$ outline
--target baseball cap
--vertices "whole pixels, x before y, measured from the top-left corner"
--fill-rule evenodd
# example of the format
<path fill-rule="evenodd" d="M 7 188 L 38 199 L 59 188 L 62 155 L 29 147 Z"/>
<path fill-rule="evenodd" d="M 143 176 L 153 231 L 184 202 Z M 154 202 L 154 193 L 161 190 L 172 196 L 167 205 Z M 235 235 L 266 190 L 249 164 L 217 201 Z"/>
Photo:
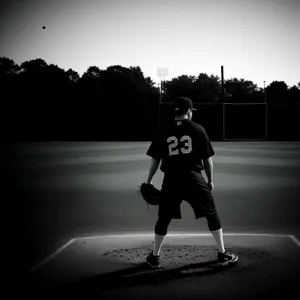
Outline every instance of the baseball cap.
<path fill-rule="evenodd" d="M 186 97 L 178 97 L 174 99 L 174 107 L 175 113 L 186 113 L 188 109 L 190 109 L 194 111 L 197 111 L 195 110 L 197 109 L 193 108 L 193 104 L 191 100 L 192 99 L 190 99 Z"/>

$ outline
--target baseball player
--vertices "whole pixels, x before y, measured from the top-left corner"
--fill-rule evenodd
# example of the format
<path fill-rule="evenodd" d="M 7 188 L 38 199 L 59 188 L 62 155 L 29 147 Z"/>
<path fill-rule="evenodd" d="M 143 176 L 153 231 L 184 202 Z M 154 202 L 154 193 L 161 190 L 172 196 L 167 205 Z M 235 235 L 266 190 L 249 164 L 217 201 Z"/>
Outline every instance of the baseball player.
<path fill-rule="evenodd" d="M 181 219 L 181 210 L 180 206 L 183 200 L 187 201 L 193 209 L 196 219 L 205 217 L 207 220 L 208 227 L 216 243 L 218 250 L 218 264 L 223 266 L 238 260 L 238 256 L 225 250 L 221 222 L 217 212 L 212 192 L 214 188 L 213 179 L 213 162 L 211 157 L 215 154 L 205 129 L 200 125 L 191 120 L 194 110 L 192 101 L 188 98 L 184 97 L 179 97 L 174 100 L 174 106 L 175 120 L 161 131 L 159 135 L 151 144 L 146 154 L 151 157 L 150 167 L 148 175 L 147 183 L 152 184 L 152 180 L 161 162 L 160 168 L 164 175 L 161 190 L 163 199 L 158 206 L 158 217 L 154 231 L 154 248 L 146 259 L 147 263 L 152 267 L 159 267 L 160 263 L 160 250 L 167 233 L 168 227 L 172 219 Z M 207 183 L 202 175 L 201 170 L 204 170 L 207 176 Z"/>

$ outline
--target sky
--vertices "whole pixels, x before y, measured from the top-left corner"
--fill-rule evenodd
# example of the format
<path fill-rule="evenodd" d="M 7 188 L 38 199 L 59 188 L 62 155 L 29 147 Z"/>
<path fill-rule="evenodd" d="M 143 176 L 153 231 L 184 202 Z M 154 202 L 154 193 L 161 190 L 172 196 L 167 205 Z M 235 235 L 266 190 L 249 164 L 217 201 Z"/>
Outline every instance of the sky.
<path fill-rule="evenodd" d="M 274 81 L 285 81 L 289 87 L 295 85 L 300 81 L 300 0 L 176 0 L 10 0 L 0 0 L 0 56 L 8 57 L 20 65 L 22 62 L 38 58 L 44 59 L 48 64 L 55 64 L 66 70 L 72 69 L 78 72 L 80 76 L 91 66 L 96 66 L 103 70 L 112 65 L 121 65 L 125 67 L 140 66 L 145 76 L 149 76 L 155 82 L 159 82 L 161 78 L 158 74 L 158 67 L 167 70 L 166 80 L 183 75 L 198 76 L 200 72 L 221 77 L 221 66 L 224 66 L 224 79 L 239 78 L 253 81 L 260 88 Z"/>

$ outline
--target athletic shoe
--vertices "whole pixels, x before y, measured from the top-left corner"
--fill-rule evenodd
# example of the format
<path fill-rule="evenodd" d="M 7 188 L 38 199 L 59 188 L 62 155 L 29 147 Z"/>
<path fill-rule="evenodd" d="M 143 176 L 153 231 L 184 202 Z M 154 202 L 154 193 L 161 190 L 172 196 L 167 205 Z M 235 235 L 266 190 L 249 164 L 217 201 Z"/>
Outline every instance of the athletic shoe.
<path fill-rule="evenodd" d="M 147 256 L 146 261 L 152 268 L 156 268 L 160 266 L 159 257 L 160 256 L 155 256 L 153 255 L 153 251 Z"/>
<path fill-rule="evenodd" d="M 238 255 L 225 251 L 225 253 L 222 253 L 218 252 L 218 260 L 217 260 L 219 265 L 224 266 L 225 266 L 231 263 L 237 262 L 238 258 Z"/>

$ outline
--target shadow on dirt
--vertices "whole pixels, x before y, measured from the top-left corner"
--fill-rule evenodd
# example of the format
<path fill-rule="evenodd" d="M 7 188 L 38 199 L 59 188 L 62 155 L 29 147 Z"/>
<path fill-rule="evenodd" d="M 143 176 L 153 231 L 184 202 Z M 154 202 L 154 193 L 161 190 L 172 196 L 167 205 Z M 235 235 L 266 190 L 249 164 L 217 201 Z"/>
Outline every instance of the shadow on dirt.
<path fill-rule="evenodd" d="M 139 264 L 133 267 L 109 273 L 99 275 L 88 278 L 82 279 L 66 287 L 63 292 L 68 296 L 83 297 L 94 295 L 101 295 L 102 292 L 108 289 L 116 289 L 122 287 L 153 285 L 163 285 L 172 280 L 192 276 L 200 276 L 212 274 L 219 272 L 232 267 L 236 263 L 223 267 L 217 265 L 217 260 L 206 261 L 208 262 L 192 263 L 178 267 L 169 269 L 167 268 L 153 269 L 146 263 Z"/>

